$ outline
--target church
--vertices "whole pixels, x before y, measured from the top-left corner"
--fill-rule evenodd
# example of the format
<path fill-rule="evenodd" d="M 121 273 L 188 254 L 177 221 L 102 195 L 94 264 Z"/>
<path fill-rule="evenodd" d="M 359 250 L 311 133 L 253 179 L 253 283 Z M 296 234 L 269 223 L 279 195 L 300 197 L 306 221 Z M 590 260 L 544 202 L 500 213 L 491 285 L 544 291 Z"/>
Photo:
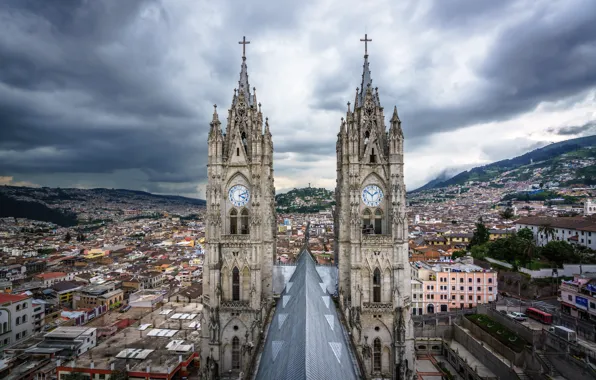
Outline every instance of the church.
<path fill-rule="evenodd" d="M 398 113 L 394 107 L 387 129 L 378 87 L 373 87 L 368 52 L 369 37 L 364 35 L 365 49 L 362 78 L 353 103 L 348 103 L 345 117 L 341 119 L 337 141 L 337 180 L 334 218 L 336 267 L 319 267 L 308 249 L 308 236 L 293 268 L 281 275 L 274 264 L 276 252 L 276 226 L 273 157 L 273 137 L 254 88 L 250 89 L 246 53 L 247 38 L 242 39 L 243 50 L 239 81 L 227 113 L 227 124 L 224 131 L 215 105 L 208 135 L 208 170 L 205 256 L 203 276 L 204 301 L 201 342 L 201 376 L 205 379 L 412 379 L 416 377 L 413 327 L 410 309 L 410 273 L 408 260 L 403 148 L 404 138 Z"/>

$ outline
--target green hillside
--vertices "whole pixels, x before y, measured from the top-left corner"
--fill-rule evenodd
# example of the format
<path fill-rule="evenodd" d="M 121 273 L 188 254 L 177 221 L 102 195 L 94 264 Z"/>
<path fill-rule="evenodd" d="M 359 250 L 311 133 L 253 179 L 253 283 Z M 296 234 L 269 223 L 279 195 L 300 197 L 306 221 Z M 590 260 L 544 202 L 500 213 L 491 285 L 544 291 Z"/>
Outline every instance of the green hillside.
<path fill-rule="evenodd" d="M 596 136 L 588 136 L 555 143 L 514 158 L 500 161 L 487 165 L 478 167 L 462 172 L 447 180 L 439 180 L 435 179 L 413 192 L 446 187 L 454 185 L 464 185 L 470 182 L 488 182 L 495 186 L 499 186 L 509 182 L 529 181 L 538 183 L 557 182 L 562 186 L 575 185 L 596 185 Z"/>
<path fill-rule="evenodd" d="M 308 187 L 306 188 L 294 189 L 286 193 L 276 195 L 276 211 L 279 213 L 315 213 L 324 210 L 331 210 L 331 208 L 335 203 L 334 196 L 334 192 L 323 188 L 316 188 Z"/>

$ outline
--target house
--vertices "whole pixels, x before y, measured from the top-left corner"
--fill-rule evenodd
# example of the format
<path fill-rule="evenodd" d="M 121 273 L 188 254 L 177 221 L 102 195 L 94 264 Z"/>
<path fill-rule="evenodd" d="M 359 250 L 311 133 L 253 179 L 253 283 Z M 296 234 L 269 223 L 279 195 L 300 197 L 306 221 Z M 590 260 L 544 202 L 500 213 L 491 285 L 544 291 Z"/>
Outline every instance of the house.
<path fill-rule="evenodd" d="M 71 304 L 73 299 L 74 293 L 79 290 L 83 288 L 83 286 L 71 281 L 63 281 L 54 284 L 50 288 L 53 294 L 55 294 L 57 299 L 58 299 L 59 305 L 67 304 Z"/>
<path fill-rule="evenodd" d="M 74 273 L 54 272 L 45 272 L 47 273 L 42 273 L 35 276 L 35 278 L 42 281 L 44 287 L 49 288 L 54 284 L 58 282 L 67 281 L 71 281 L 74 277 Z"/>
<path fill-rule="evenodd" d="M 33 307 L 32 300 L 28 295 L 6 294 L 0 294 L 0 347 L 5 348 L 33 334 L 34 328 L 33 321 Z"/>
<path fill-rule="evenodd" d="M 590 217 L 524 217 L 516 221 L 516 230 L 527 228 L 532 231 L 538 245 L 543 246 L 552 240 L 563 241 L 584 246 L 592 249 L 596 249 L 596 218 Z M 550 232 L 544 230 L 544 228 L 548 228 Z"/>

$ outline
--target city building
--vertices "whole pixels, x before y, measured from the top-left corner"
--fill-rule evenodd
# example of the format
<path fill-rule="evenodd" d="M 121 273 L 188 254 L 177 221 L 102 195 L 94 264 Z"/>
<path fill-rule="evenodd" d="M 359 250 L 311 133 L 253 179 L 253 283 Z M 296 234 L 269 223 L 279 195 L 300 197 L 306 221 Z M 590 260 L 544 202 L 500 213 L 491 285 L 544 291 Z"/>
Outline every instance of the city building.
<path fill-rule="evenodd" d="M 5 348 L 31 335 L 34 331 L 34 314 L 32 300 L 28 295 L 9 294 L 1 293 L 0 296 L 0 346 Z"/>
<path fill-rule="evenodd" d="M 567 281 L 562 281 L 560 288 L 560 293 L 561 311 L 581 319 L 591 320 L 596 322 L 596 273 L 585 273 L 581 275 L 575 275 L 573 280 Z"/>
<path fill-rule="evenodd" d="M 116 283 L 112 282 L 108 282 L 101 285 L 93 285 L 87 286 L 75 292 L 73 299 L 73 309 L 82 308 L 93 308 L 101 305 L 105 305 L 111 308 L 121 303 L 124 299 L 124 293 L 122 289 L 116 289 Z"/>
<path fill-rule="evenodd" d="M 45 288 L 47 288 L 58 282 L 67 281 L 71 281 L 74 277 L 74 273 L 54 272 L 45 272 L 47 273 L 42 273 L 35 276 L 35 278 L 42 281 Z"/>
<path fill-rule="evenodd" d="M 35 351 L 40 352 L 54 352 L 58 357 L 73 358 L 79 356 L 96 346 L 97 342 L 97 329 L 89 327 L 68 326 L 70 327 L 60 327 L 44 335 L 44 339 L 35 347 Z"/>
<path fill-rule="evenodd" d="M 483 304 L 496 301 L 498 292 L 497 281 L 497 273 L 493 271 L 484 269 L 476 265 L 456 263 L 452 264 L 440 263 L 432 265 L 422 262 L 411 263 L 413 281 L 417 286 L 416 291 L 412 293 L 412 302 L 417 307 L 412 311 L 412 315 L 423 315 L 475 307 L 479 304 Z"/>
<path fill-rule="evenodd" d="M 516 221 L 516 228 L 518 231 L 523 228 L 527 228 L 532 231 L 538 245 L 542 246 L 553 240 L 562 241 L 566 241 L 572 244 L 576 244 L 588 247 L 592 249 L 596 249 L 596 219 L 589 217 L 523 217 Z"/>

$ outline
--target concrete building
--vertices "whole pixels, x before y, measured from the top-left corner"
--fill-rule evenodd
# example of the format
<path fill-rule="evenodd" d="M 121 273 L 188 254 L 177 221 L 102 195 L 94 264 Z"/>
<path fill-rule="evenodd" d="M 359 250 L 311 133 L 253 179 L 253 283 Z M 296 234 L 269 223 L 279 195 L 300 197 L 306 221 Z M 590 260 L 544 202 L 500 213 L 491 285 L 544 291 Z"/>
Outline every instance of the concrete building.
<path fill-rule="evenodd" d="M 578 318 L 594 321 L 596 322 L 596 273 L 584 273 L 584 274 L 574 276 L 574 279 L 570 281 L 563 281 L 560 286 L 560 293 L 561 311 Z"/>
<path fill-rule="evenodd" d="M 138 307 L 149 308 L 153 307 L 157 304 L 163 300 L 164 296 L 163 292 L 156 290 L 140 290 L 140 291 L 130 294 L 128 304 L 132 307 Z"/>
<path fill-rule="evenodd" d="M 80 356 L 97 345 L 97 328 L 79 327 L 70 326 L 72 327 L 60 327 L 44 335 L 44 340 L 35 347 L 37 352 L 47 351 L 48 352 L 58 349 L 59 351 L 55 352 L 57 356 L 69 358 Z"/>
<path fill-rule="evenodd" d="M 562 241 L 566 241 L 572 244 L 576 244 L 588 247 L 592 249 L 596 249 L 596 219 L 592 217 L 525 217 L 516 221 L 516 228 L 518 231 L 523 228 L 529 228 L 533 233 L 538 245 L 542 246 L 553 240 Z"/>
<path fill-rule="evenodd" d="M 73 309 L 84 308 L 92 308 L 101 305 L 106 305 L 110 308 L 115 307 L 114 305 L 121 304 L 124 299 L 124 293 L 122 289 L 117 289 L 115 282 L 110 282 L 100 285 L 91 285 L 83 288 L 76 292 L 73 298 Z"/>
<path fill-rule="evenodd" d="M 584 215 L 587 216 L 596 214 L 596 203 L 591 199 L 587 199 L 584 203 Z"/>
<path fill-rule="evenodd" d="M 74 273 L 54 272 L 45 272 L 47 273 L 42 273 L 35 276 L 36 279 L 41 280 L 45 288 L 51 287 L 53 284 L 64 281 L 71 281 L 74 277 Z"/>
<path fill-rule="evenodd" d="M 0 294 L 0 347 L 5 348 L 14 344 L 31 335 L 34 331 L 34 314 L 32 300 L 29 296 L 25 295 L 7 294 Z"/>
<path fill-rule="evenodd" d="M 367 52 L 365 48 L 361 87 L 356 92 L 353 107 L 348 102 L 346 116 L 341 122 L 336 145 L 337 160 L 336 210 L 334 218 L 336 236 L 335 257 L 339 267 L 339 291 L 341 308 L 344 312 L 367 378 L 383 377 L 388 378 L 411 379 L 416 377 L 413 326 L 411 318 L 411 289 L 408 253 L 408 233 L 404 176 L 404 137 L 396 106 L 386 129 L 384 109 L 381 104 L 378 88 L 373 87 Z"/>
<path fill-rule="evenodd" d="M 417 307 L 411 311 L 413 315 L 423 315 L 475 307 L 479 304 L 483 304 L 496 301 L 498 292 L 497 283 L 497 273 L 471 264 L 447 264 L 441 263 L 432 265 L 422 262 L 411 263 L 413 281 L 420 285 L 416 292 L 412 292 L 412 301 Z"/>

